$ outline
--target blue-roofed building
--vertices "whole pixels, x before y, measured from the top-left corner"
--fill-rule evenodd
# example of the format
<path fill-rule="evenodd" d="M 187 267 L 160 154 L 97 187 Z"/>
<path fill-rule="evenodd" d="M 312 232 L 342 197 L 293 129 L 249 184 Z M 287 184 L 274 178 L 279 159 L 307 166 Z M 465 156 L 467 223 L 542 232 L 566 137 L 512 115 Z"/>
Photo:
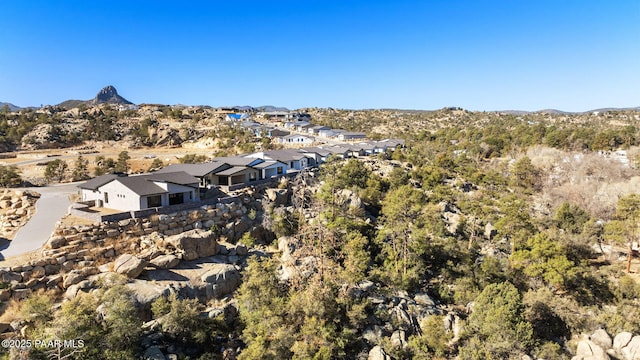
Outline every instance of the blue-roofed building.
<path fill-rule="evenodd" d="M 227 121 L 234 122 L 245 121 L 249 120 L 250 116 L 248 114 L 238 113 L 237 113 L 226 114 L 225 119 Z"/>

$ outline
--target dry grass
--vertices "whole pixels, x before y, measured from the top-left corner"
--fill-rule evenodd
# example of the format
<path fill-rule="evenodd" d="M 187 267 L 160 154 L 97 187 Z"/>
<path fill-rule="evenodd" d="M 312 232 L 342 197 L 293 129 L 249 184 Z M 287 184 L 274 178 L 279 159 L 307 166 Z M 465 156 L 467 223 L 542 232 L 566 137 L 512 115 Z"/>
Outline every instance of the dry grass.
<path fill-rule="evenodd" d="M 68 227 L 80 225 L 93 225 L 96 223 L 88 219 L 76 216 L 71 215 L 67 215 L 61 219 L 61 223 L 64 227 Z"/>
<path fill-rule="evenodd" d="M 4 302 L 0 308 L 1 315 L 0 316 L 0 322 L 5 323 L 9 323 L 15 320 L 20 318 L 19 314 L 21 306 L 21 302 L 14 299 L 11 299 L 9 302 L 5 303 Z"/>
<path fill-rule="evenodd" d="M 0 266 L 4 267 L 21 266 L 27 264 L 32 261 L 39 259 L 42 257 L 40 248 L 39 249 L 27 253 L 15 256 L 12 256 L 0 261 Z"/>

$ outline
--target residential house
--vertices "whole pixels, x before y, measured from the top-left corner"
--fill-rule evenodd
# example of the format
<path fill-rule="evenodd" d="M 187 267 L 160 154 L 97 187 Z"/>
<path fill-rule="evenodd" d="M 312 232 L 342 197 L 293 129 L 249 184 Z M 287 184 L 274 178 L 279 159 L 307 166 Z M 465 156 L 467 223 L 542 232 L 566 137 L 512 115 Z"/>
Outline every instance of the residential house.
<path fill-rule="evenodd" d="M 344 147 L 346 147 L 349 151 L 348 153 L 348 157 L 356 157 L 360 156 L 365 155 L 364 149 L 362 145 L 358 144 L 345 144 Z"/>
<path fill-rule="evenodd" d="M 311 115 L 307 113 L 292 113 L 294 114 L 290 114 L 291 116 L 289 117 L 295 121 L 311 121 Z"/>
<path fill-rule="evenodd" d="M 359 146 L 361 150 L 361 154 L 364 155 L 372 155 L 376 153 L 376 151 L 375 151 L 377 147 L 373 142 L 360 142 L 362 143 L 354 144 Z"/>
<path fill-rule="evenodd" d="M 262 113 L 262 116 L 266 119 L 274 121 L 275 120 L 283 120 L 287 119 L 291 117 L 290 113 L 287 111 L 266 111 Z"/>
<path fill-rule="evenodd" d="M 305 126 L 312 124 L 308 121 L 296 121 L 294 122 L 285 122 L 284 125 L 285 129 L 298 130 L 300 127 Z"/>
<path fill-rule="evenodd" d="M 285 144 L 310 144 L 314 142 L 315 138 L 308 136 L 296 134 L 289 134 L 291 135 L 284 136 L 279 138 L 279 142 Z"/>
<path fill-rule="evenodd" d="M 326 162 L 327 158 L 331 155 L 331 151 L 324 148 L 318 147 L 307 147 L 302 149 L 301 147 L 300 152 L 312 160 L 309 161 L 310 166 L 317 166 L 325 162 Z"/>
<path fill-rule="evenodd" d="M 336 145 L 335 146 L 331 146 L 323 148 L 330 152 L 330 156 L 334 156 L 343 159 L 349 158 L 351 153 L 350 149 L 344 146 L 340 146 Z"/>
<path fill-rule="evenodd" d="M 248 184 L 251 182 L 261 179 L 261 175 L 262 171 L 253 167 L 254 166 L 263 162 L 265 160 L 259 159 L 249 159 L 245 157 L 237 156 L 231 157 L 220 157 L 213 160 L 215 161 L 224 163 L 228 165 L 226 169 L 212 173 L 213 185 L 224 186 L 229 186 L 244 183 Z"/>
<path fill-rule="evenodd" d="M 319 125 L 315 125 L 307 128 L 307 132 L 311 135 L 319 135 L 319 132 L 323 130 L 331 130 L 331 128 L 326 126 Z"/>
<path fill-rule="evenodd" d="M 405 141 L 401 139 L 384 139 L 386 140 L 382 140 L 373 142 L 372 143 L 374 146 L 375 144 L 374 153 L 382 153 L 387 151 L 387 149 L 391 150 L 395 150 L 398 147 L 404 147 Z"/>
<path fill-rule="evenodd" d="M 261 137 L 280 138 L 289 135 L 290 133 L 289 131 L 281 130 L 269 125 L 264 125 L 258 128 L 253 128 L 253 132 L 257 137 Z"/>
<path fill-rule="evenodd" d="M 303 124 L 306 122 L 300 122 L 295 125 L 295 130 L 301 132 L 307 133 L 309 128 L 310 128 L 316 125 L 314 125 L 310 123 L 306 124 Z"/>
<path fill-rule="evenodd" d="M 339 140 L 346 141 L 355 140 L 366 139 L 366 134 L 362 132 L 343 132 L 345 133 L 338 134 L 337 137 Z"/>
<path fill-rule="evenodd" d="M 267 131 L 266 135 L 269 137 L 275 138 L 278 137 L 283 137 L 288 135 L 291 133 L 288 131 L 273 128 L 269 128 Z"/>
<path fill-rule="evenodd" d="M 263 172 L 262 168 L 255 168 L 254 166 L 265 161 L 261 159 L 250 159 L 239 157 L 220 157 L 206 163 L 194 164 L 173 164 L 157 171 L 156 173 L 161 173 L 178 171 L 183 171 L 199 179 L 199 184 L 201 188 L 210 188 L 213 186 L 225 186 L 236 185 L 240 183 L 249 183 L 263 178 Z"/>
<path fill-rule="evenodd" d="M 164 173 L 180 171 L 186 172 L 186 173 L 199 179 L 199 184 L 200 188 L 208 188 L 216 182 L 215 175 L 218 172 L 231 167 L 231 165 L 218 161 L 211 161 L 206 163 L 186 164 L 172 164 L 156 171 L 155 173 Z"/>
<path fill-rule="evenodd" d="M 331 138 L 335 136 L 337 136 L 338 132 L 336 132 L 336 130 L 329 128 L 327 129 L 323 129 L 318 131 L 318 136 L 325 138 Z"/>
<path fill-rule="evenodd" d="M 405 145 L 405 140 L 403 139 L 386 139 L 378 141 L 378 143 L 387 145 L 387 147 L 391 147 L 393 148 L 400 147 L 404 147 Z"/>
<path fill-rule="evenodd" d="M 284 149 L 282 150 L 275 150 L 253 153 L 254 154 L 245 155 L 250 158 L 255 158 L 267 160 L 273 160 L 278 161 L 287 165 L 287 171 L 298 171 L 306 168 L 310 166 L 309 164 L 308 157 L 301 152 L 297 150 L 291 149 Z"/>
<path fill-rule="evenodd" d="M 349 132 L 347 130 L 339 129 L 333 129 L 332 128 L 330 137 L 333 138 L 338 139 L 339 135 Z"/>
<path fill-rule="evenodd" d="M 248 121 L 250 117 L 248 114 L 240 113 L 229 113 L 231 114 L 226 114 L 225 119 L 227 121 L 231 122 L 235 122 Z"/>
<path fill-rule="evenodd" d="M 95 201 L 97 206 L 123 211 L 130 211 L 199 201 L 199 179 L 184 172 L 155 173 L 138 175 L 114 174 L 102 175 L 77 186 L 81 189 L 81 201 Z"/>
<path fill-rule="evenodd" d="M 257 136 L 259 136 L 261 129 L 263 126 L 262 124 L 252 121 L 245 121 L 240 123 L 239 122 L 239 126 L 244 129 L 252 133 Z"/>
<path fill-rule="evenodd" d="M 286 174 L 288 168 L 286 164 L 280 161 L 274 160 L 266 160 L 262 162 L 252 166 L 252 167 L 261 171 L 260 179 L 267 179 L 280 176 L 281 175 Z"/>

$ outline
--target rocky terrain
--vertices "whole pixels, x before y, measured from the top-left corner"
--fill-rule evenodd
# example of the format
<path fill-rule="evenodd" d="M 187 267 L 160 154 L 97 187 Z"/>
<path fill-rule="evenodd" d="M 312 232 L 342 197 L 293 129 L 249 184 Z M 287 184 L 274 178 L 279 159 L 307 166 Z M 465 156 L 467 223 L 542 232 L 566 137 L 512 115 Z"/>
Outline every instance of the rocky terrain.
<path fill-rule="evenodd" d="M 189 349 L 178 346 L 163 334 L 163 318 L 151 318 L 151 307 L 154 301 L 173 293 L 182 298 L 194 298 L 208 305 L 199 313 L 202 319 L 214 319 L 221 316 L 228 326 L 237 326 L 239 307 L 232 294 L 241 283 L 242 273 L 249 257 L 275 257 L 281 264 L 280 275 L 281 281 L 294 282 L 316 271 L 317 258 L 307 254 L 299 240 L 291 237 L 279 237 L 276 249 L 262 246 L 252 248 L 245 245 L 240 238 L 245 233 L 268 244 L 273 234 L 264 227 L 264 210 L 275 206 L 285 211 L 292 211 L 290 200 L 294 190 L 280 189 L 264 189 L 262 193 L 246 193 L 236 202 L 203 207 L 197 210 L 89 226 L 58 226 L 39 258 L 23 265 L 0 269 L 0 283 L 6 284 L 0 291 L 0 302 L 23 301 L 32 295 L 43 291 L 63 301 L 74 299 L 81 293 L 97 292 L 105 284 L 122 283 L 135 299 L 136 308 L 143 321 L 143 352 L 146 359 L 161 359 L 189 355 Z M 363 337 L 373 345 L 389 338 L 393 346 L 405 347 L 410 336 L 421 332 L 420 323 L 431 314 L 445 316 L 445 328 L 457 337 L 461 330 L 460 312 L 452 308 L 440 306 L 429 294 L 400 292 L 388 294 L 375 283 L 367 280 L 344 289 L 346 295 L 355 299 L 365 299 L 373 305 L 376 313 L 385 314 L 375 325 L 365 330 Z M 1 335 L 3 339 L 18 337 L 30 331 L 31 323 L 23 318 L 4 315 L 0 320 Z M 350 191 L 340 196 L 350 206 L 363 207 L 361 200 Z M 232 359 L 241 340 L 230 338 L 223 343 Z M 381 346 L 374 346 L 369 353 L 369 359 L 387 358 Z M 309 210 L 307 217 L 311 218 L 313 211 Z"/>
<path fill-rule="evenodd" d="M 40 194 L 28 191 L 17 191 L 6 189 L 0 194 L 0 236 L 11 240 L 15 234 L 31 217 L 35 212 L 35 204 Z"/>
<path fill-rule="evenodd" d="M 639 216 L 637 191 L 640 137 L 638 110 L 629 109 L 581 113 L 543 112 L 472 112 L 454 107 L 433 111 L 312 109 L 298 110 L 310 115 L 314 123 L 366 132 L 372 137 L 400 136 L 408 140 L 406 150 L 355 160 L 330 162 L 289 182 L 248 189 L 228 202 L 186 211 L 94 225 L 79 225 L 70 218 L 59 225 L 39 258 L 0 269 L 1 338 L 62 337 L 53 329 L 65 328 L 65 317 L 80 322 L 89 317 L 93 346 L 116 348 L 119 342 L 136 346 L 132 353 L 119 353 L 112 358 L 142 357 L 157 359 L 194 358 L 346 358 L 369 359 L 449 358 L 468 359 L 504 358 L 531 359 L 637 359 L 640 353 L 639 272 L 632 232 Z M 167 149 L 202 150 L 204 154 L 241 152 L 246 148 L 257 149 L 269 145 L 223 122 L 224 111 L 207 107 L 144 105 L 129 109 L 112 104 L 84 105 L 75 108 L 49 107 L 33 112 L 4 114 L 0 124 L 8 127 L 29 124 L 4 138 L 9 149 L 67 148 L 88 157 L 106 149 L 125 148 L 146 153 L 170 154 Z M 4 195 L 11 216 L 23 211 L 25 200 Z M 119 337 L 105 342 L 122 327 L 135 334 L 130 343 Z M 105 91 L 102 100 L 114 98 L 116 91 Z M 133 305 L 127 312 L 113 304 Z M 67 336 L 80 336 L 67 325 Z"/>

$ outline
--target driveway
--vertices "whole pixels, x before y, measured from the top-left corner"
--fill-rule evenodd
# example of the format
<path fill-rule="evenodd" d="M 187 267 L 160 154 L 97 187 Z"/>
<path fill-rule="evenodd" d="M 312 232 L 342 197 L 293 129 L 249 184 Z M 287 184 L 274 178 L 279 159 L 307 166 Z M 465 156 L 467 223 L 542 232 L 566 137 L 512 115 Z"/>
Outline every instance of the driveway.
<path fill-rule="evenodd" d="M 42 194 L 36 203 L 36 213 L 17 233 L 13 241 L 4 244 L 0 244 L 0 261 L 12 256 L 18 256 L 39 249 L 48 240 L 54 229 L 56 222 L 62 218 L 68 211 L 70 205 L 69 196 L 71 194 L 77 193 L 77 183 L 40 187 L 24 188 Z"/>

